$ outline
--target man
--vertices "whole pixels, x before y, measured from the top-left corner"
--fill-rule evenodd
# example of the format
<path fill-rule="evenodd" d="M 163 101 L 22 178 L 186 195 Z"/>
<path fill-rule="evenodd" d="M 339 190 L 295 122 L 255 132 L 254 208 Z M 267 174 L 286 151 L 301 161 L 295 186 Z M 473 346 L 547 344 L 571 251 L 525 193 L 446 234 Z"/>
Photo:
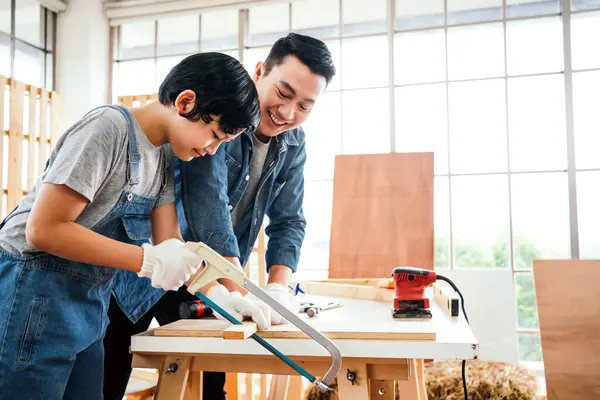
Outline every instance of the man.
<path fill-rule="evenodd" d="M 178 214 L 183 236 L 186 241 L 202 241 L 234 263 L 245 267 L 265 216 L 270 219 L 265 232 L 269 237 L 266 261 L 269 277 L 265 290 L 288 308 L 292 308 L 293 297 L 286 286 L 297 267 L 306 224 L 302 209 L 304 186 L 303 170 L 306 159 L 304 131 L 299 127 L 309 116 L 313 107 L 336 72 L 331 55 L 324 43 L 311 37 L 291 33 L 275 43 L 264 63 L 257 63 L 253 79 L 258 90 L 262 118 L 258 130 L 241 134 L 237 140 L 224 144 L 213 157 L 204 157 L 188 162 L 175 163 L 175 179 Z M 105 396 L 107 400 L 120 399 L 129 378 L 131 359 L 128 350 L 131 335 L 145 331 L 154 316 L 161 325 L 178 320 L 178 307 L 180 303 L 194 298 L 183 287 L 177 292 L 161 292 L 149 290 L 132 291 L 132 282 L 116 288 L 109 312 L 111 320 L 105 342 Z M 223 389 L 225 373 L 204 373 L 203 396 L 210 399 L 225 399 Z M 226 278 L 218 282 L 230 291 L 247 293 Z M 278 324 L 287 322 L 271 309 L 271 324 Z"/>

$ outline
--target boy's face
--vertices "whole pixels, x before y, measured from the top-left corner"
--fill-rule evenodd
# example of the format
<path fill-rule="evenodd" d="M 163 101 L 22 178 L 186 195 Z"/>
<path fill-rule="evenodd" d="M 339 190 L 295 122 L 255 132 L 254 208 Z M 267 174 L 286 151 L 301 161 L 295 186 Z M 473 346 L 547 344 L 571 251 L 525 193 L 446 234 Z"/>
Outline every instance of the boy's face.
<path fill-rule="evenodd" d="M 218 149 L 221 143 L 231 141 L 245 130 L 241 129 L 234 135 L 229 135 L 225 133 L 220 129 L 217 116 L 212 116 L 212 121 L 208 124 L 201 120 L 194 122 L 182 117 L 181 115 L 189 112 L 193 109 L 195 102 L 195 93 L 190 90 L 186 90 L 179 95 L 175 102 L 177 117 L 172 120 L 169 131 L 176 134 L 170 134 L 169 140 L 173 151 L 176 156 L 183 161 L 189 161 L 194 158 L 203 156 L 207 154 L 214 155 Z"/>
<path fill-rule="evenodd" d="M 326 87 L 326 78 L 311 72 L 309 68 L 294 56 L 287 56 L 281 65 L 274 66 L 269 73 L 265 76 L 265 65 L 261 61 L 257 65 L 253 79 L 258 90 L 261 110 L 261 122 L 257 132 L 271 137 L 299 126 L 308 118 L 316 101 Z"/>

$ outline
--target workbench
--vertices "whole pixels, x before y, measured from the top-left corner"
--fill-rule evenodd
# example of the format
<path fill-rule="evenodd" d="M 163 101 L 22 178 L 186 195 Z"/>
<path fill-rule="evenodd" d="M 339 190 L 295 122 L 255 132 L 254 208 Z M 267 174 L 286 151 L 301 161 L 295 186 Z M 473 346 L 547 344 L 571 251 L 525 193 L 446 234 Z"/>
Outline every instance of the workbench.
<path fill-rule="evenodd" d="M 313 326 L 329 336 L 341 351 L 343 362 L 338 378 L 338 391 L 341 399 L 393 399 L 393 382 L 397 380 L 401 399 L 426 399 L 422 361 L 427 359 L 450 360 L 470 360 L 478 357 L 479 344 L 463 316 L 452 317 L 434 301 L 431 306 L 432 318 L 423 320 L 392 319 L 390 302 L 316 296 L 312 299 L 327 301 L 334 300 L 343 303 L 343 307 L 321 312 L 313 320 L 302 314 Z M 133 336 L 130 349 L 133 356 L 133 368 L 158 368 L 159 376 L 155 400 L 182 398 L 189 372 L 212 371 L 285 375 L 297 375 L 293 370 L 251 339 L 228 340 L 200 327 L 225 321 L 209 320 L 183 320 Z M 276 326 L 259 333 L 273 345 L 319 378 L 328 370 L 331 360 L 325 349 L 288 324 Z M 347 371 L 355 372 L 356 377 L 354 384 L 347 379 Z"/>

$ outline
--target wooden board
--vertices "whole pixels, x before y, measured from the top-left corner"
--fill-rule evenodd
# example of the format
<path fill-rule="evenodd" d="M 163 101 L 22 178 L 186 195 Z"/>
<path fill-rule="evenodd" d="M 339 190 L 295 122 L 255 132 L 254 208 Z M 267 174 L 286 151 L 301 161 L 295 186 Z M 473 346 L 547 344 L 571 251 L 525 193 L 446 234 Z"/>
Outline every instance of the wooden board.
<path fill-rule="evenodd" d="M 372 286 L 358 284 L 336 283 L 328 281 L 310 281 L 300 283 L 300 288 L 307 293 L 313 295 L 332 296 L 337 297 L 359 299 L 379 301 L 387 302 L 391 305 L 394 295 L 394 291 L 391 289 L 385 289 Z"/>
<path fill-rule="evenodd" d="M 545 369 L 547 396 L 548 400 L 570 399 L 589 400 L 600 398 L 600 337 L 597 332 L 600 328 L 600 299 L 597 294 L 600 277 L 600 260 L 545 260 L 534 262 L 535 286 Z"/>
<path fill-rule="evenodd" d="M 338 299 L 344 306 L 319 313 L 317 317 L 311 319 L 303 313 L 298 316 L 331 339 L 398 340 L 435 340 L 437 329 L 440 325 L 435 320 L 403 320 L 391 318 L 391 303 L 351 299 Z M 201 337 L 222 338 L 224 330 L 231 326 L 229 322 L 213 319 L 200 319 L 198 320 L 182 320 L 157 328 L 152 332 L 156 336 Z M 292 324 L 275 325 L 264 331 L 258 331 L 258 335 L 265 338 L 282 339 L 305 339 L 309 337 Z M 250 321 L 244 324 L 252 324 Z"/>
<path fill-rule="evenodd" d="M 336 156 L 335 166 L 330 253 L 329 278 L 342 278 L 389 277 L 396 266 L 411 266 L 433 270 L 434 235 L 433 230 L 433 153 L 393 153 L 389 154 L 345 155 Z"/>

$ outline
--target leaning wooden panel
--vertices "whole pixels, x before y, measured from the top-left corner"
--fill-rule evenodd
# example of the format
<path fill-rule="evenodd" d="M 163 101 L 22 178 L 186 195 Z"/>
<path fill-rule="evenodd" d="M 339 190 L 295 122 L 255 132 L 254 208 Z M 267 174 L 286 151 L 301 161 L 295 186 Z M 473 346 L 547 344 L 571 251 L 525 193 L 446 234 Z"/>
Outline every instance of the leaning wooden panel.
<path fill-rule="evenodd" d="M 22 166 L 23 128 L 23 118 L 24 96 L 25 88 L 24 84 L 15 80 L 11 80 L 10 105 L 9 140 L 9 153 L 7 187 L 8 192 L 7 203 L 7 210 L 10 212 L 19 202 L 22 196 L 21 182 Z"/>
<path fill-rule="evenodd" d="M 600 277 L 600 260 L 545 260 L 534 262 L 534 277 L 545 371 L 548 400 L 566 400 L 570 399 L 589 400 L 600 398 L 600 337 L 597 333 L 600 329 L 600 299 L 597 294 Z"/>
<path fill-rule="evenodd" d="M 51 95 L 51 134 L 50 138 L 52 147 L 54 146 L 62 134 L 60 127 L 60 116 L 61 108 L 60 97 L 57 92 L 52 92 Z"/>
<path fill-rule="evenodd" d="M 36 130 L 36 119 L 37 97 L 38 88 L 31 86 L 29 90 L 29 105 L 28 138 L 27 179 L 27 183 L 25 189 L 27 192 L 32 187 L 36 178 L 35 163 Z M 44 144 L 41 141 L 40 146 Z"/>
<path fill-rule="evenodd" d="M 391 154 L 347 155 L 336 156 L 335 166 L 330 253 L 329 278 L 358 278 L 389 277 L 396 266 L 412 266 L 433 270 L 434 233 L 433 228 L 433 153 L 393 153 Z"/>
<path fill-rule="evenodd" d="M 38 162 L 38 174 L 44 170 L 45 166 L 48 156 L 47 147 L 46 142 L 47 144 L 49 139 L 48 130 L 48 116 L 47 112 L 49 105 L 49 92 L 45 89 L 41 89 L 40 98 L 39 128 L 39 137 Z"/>
<path fill-rule="evenodd" d="M 9 118 L 9 115 L 5 115 L 5 97 L 6 89 L 8 84 L 8 80 L 5 76 L 0 76 L 0 131 L 2 134 L 0 138 L 0 189 L 5 187 L 3 180 L 4 160 L 4 140 L 5 132 L 4 128 L 6 119 Z"/>

